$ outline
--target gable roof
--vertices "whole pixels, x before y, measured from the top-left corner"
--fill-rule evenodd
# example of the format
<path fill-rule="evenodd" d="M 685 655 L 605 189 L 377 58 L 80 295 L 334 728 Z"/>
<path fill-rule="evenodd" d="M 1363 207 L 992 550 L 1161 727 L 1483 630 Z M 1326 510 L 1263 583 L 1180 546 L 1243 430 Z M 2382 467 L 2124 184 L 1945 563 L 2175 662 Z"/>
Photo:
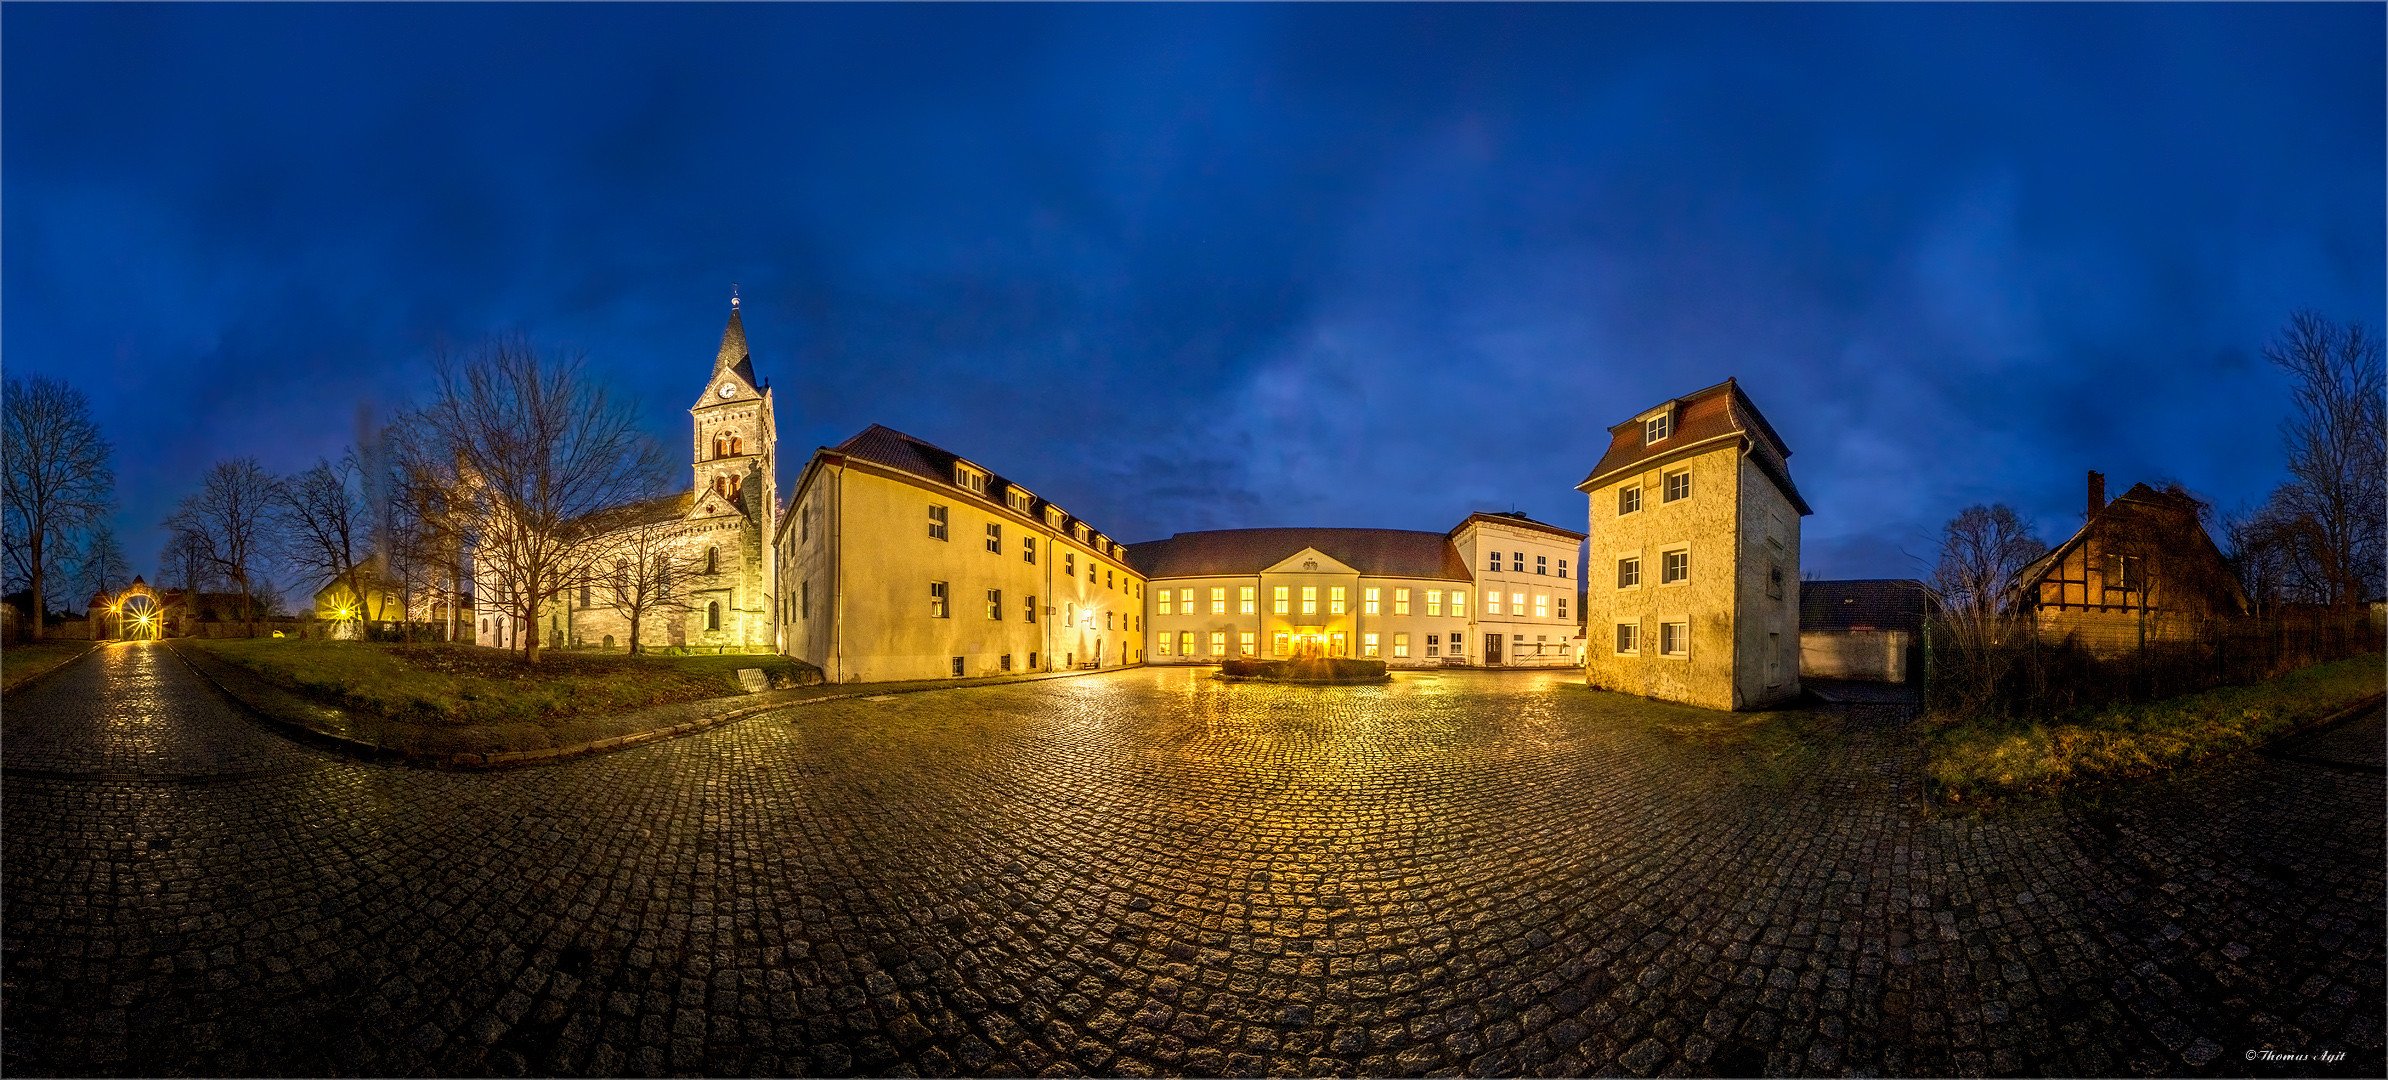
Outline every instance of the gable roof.
<path fill-rule="evenodd" d="M 1471 514 L 1445 535 L 1455 537 L 1470 524 L 1484 522 L 1553 533 L 1579 541 L 1586 539 L 1588 535 L 1535 520 L 1520 512 L 1485 512 L 1479 511 Z"/>
<path fill-rule="evenodd" d="M 1470 572 L 1446 534 L 1393 529 L 1289 527 L 1207 531 L 1176 534 L 1168 539 L 1129 545 L 1132 560 L 1151 577 L 1255 576 L 1308 546 L 1354 568 L 1363 576 L 1472 581 Z"/>
<path fill-rule="evenodd" d="M 690 490 L 593 512 L 571 522 L 568 527 L 575 536 L 590 536 L 642 526 L 681 520 L 687 516 L 695 504 L 698 491 Z"/>
<path fill-rule="evenodd" d="M 1800 582 L 1800 631 L 1844 631 L 1865 630 L 1918 632 L 1934 601 L 1924 583 L 1911 579 L 1856 579 L 1848 580 L 1814 580 Z"/>
<path fill-rule="evenodd" d="M 1589 492 L 1625 472 L 1662 462 L 1689 448 L 1739 436 L 1750 449 L 1751 456 L 1802 516 L 1813 514 L 1791 480 L 1786 459 L 1792 453 L 1732 377 L 1722 383 L 1659 403 L 1609 428 L 1612 438 L 1610 446 L 1577 490 Z M 1670 408 L 1674 418 L 1668 436 L 1655 444 L 1644 444 L 1642 418 L 1661 408 Z"/>
<path fill-rule="evenodd" d="M 974 498 L 1009 509 L 1004 493 L 1009 486 L 1031 491 L 1029 486 L 930 442 L 878 424 L 873 424 L 837 446 L 821 451 L 882 466 L 950 490 L 955 498 Z M 1082 525 L 1092 534 L 1104 534 L 1102 530 L 1041 497 L 1032 497 L 1027 516 L 1043 524 L 1047 508 L 1061 511 L 1066 520 Z M 987 490 L 982 493 L 963 488 L 955 482 L 956 463 L 963 463 L 988 474 Z M 1128 545 L 1117 545 L 1114 557 L 1133 568 L 1141 566 L 1128 556 Z"/>
<path fill-rule="evenodd" d="M 2169 519 L 2168 524 L 2189 534 L 2180 538 L 2188 543 L 2188 550 L 2173 553 L 2207 557 L 2220 565 L 2223 556 L 2198 518 L 2198 504 L 2191 499 L 2154 489 L 2142 481 L 2091 515 L 2073 535 L 2021 569 L 2008 595 L 2012 603 L 2037 602 L 2039 584 L 2060 565 L 2068 553 L 2085 545 L 2092 533 L 2150 528 L 2150 517 Z M 2252 605 L 2233 574 L 2226 571 L 2210 577 L 2225 587 L 2225 597 L 2245 613 Z"/>

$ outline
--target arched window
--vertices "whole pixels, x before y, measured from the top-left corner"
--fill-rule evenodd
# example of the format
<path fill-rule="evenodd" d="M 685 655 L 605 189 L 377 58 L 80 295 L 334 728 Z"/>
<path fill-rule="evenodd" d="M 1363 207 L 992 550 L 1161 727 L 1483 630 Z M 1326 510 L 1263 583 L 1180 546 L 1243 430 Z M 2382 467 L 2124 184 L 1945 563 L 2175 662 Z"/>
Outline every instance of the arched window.
<path fill-rule="evenodd" d="M 729 451 L 731 455 L 735 456 L 743 453 L 741 436 L 733 432 L 729 436 Z"/>
<path fill-rule="evenodd" d="M 714 446 L 714 453 L 716 458 L 728 456 L 731 452 L 728 437 L 717 434 Z"/>
<path fill-rule="evenodd" d="M 709 547 L 705 550 L 704 563 L 704 573 L 713 574 L 718 572 L 718 547 Z"/>
<path fill-rule="evenodd" d="M 710 631 L 718 631 L 721 627 L 721 614 L 719 602 L 709 602 L 707 606 L 706 629 Z"/>

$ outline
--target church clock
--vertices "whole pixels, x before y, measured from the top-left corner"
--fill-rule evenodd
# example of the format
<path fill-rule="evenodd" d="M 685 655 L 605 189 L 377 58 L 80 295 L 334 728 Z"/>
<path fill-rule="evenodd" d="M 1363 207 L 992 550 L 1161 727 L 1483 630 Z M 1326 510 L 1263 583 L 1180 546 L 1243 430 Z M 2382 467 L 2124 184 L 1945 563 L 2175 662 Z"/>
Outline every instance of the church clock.
<path fill-rule="evenodd" d="M 718 393 L 721 398 L 727 399 L 733 397 L 736 393 L 737 389 L 735 384 L 726 382 L 718 388 Z"/>

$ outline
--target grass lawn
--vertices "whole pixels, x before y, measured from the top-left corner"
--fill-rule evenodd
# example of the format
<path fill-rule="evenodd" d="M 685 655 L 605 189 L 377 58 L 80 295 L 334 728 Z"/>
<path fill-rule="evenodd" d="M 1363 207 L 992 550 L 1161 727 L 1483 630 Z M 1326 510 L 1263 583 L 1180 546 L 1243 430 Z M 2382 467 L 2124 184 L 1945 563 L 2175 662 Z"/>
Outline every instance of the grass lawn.
<path fill-rule="evenodd" d="M 88 641 L 46 641 L 39 643 L 21 643 L 7 648 L 0 656 L 0 691 L 11 689 L 59 666 L 91 646 Z"/>
<path fill-rule="evenodd" d="M 2219 754 L 2262 744 L 2306 722 L 2325 716 L 2383 689 L 2383 657 L 2375 655 L 2306 668 L 2259 685 L 2224 688 L 2146 704 L 2110 706 L 2070 715 L 2051 722 L 1967 721 L 1947 726 L 1928 737 L 1929 779 L 1938 803 L 1984 806 L 2015 802 L 2102 782 L 2143 777 Z"/>
<path fill-rule="evenodd" d="M 545 721 L 744 693 L 734 673 L 739 668 L 761 668 L 775 686 L 791 686 L 818 679 L 804 664 L 776 655 L 665 657 L 543 652 L 537 666 L 525 666 L 517 654 L 477 646 L 445 643 L 405 644 L 269 639 L 191 639 L 187 642 L 259 674 L 277 684 L 346 709 L 399 720 L 429 723 L 478 724 Z"/>
<path fill-rule="evenodd" d="M 1634 727 L 1658 732 L 1673 741 L 1697 747 L 1730 764 L 1743 782 L 1777 789 L 1811 773 L 1841 738 L 1835 716 L 1827 709 L 1799 707 L 1759 712 L 1721 711 L 1570 685 L 1569 692 L 1580 693 L 1598 714 L 1613 714 Z"/>

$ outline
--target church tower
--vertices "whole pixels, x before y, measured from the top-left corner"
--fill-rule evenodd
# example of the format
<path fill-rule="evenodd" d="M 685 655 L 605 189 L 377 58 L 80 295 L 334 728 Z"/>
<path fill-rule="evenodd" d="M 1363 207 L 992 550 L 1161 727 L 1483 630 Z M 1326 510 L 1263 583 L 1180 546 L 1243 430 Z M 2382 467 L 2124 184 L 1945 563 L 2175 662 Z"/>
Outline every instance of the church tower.
<path fill-rule="evenodd" d="M 771 390 L 757 381 L 740 316 L 740 301 L 733 291 L 731 308 L 708 382 L 691 410 L 693 431 L 692 464 L 695 493 L 701 501 L 709 492 L 719 501 L 745 512 L 761 527 L 763 536 L 770 536 L 770 515 L 775 506 L 774 477 L 775 426 Z"/>

